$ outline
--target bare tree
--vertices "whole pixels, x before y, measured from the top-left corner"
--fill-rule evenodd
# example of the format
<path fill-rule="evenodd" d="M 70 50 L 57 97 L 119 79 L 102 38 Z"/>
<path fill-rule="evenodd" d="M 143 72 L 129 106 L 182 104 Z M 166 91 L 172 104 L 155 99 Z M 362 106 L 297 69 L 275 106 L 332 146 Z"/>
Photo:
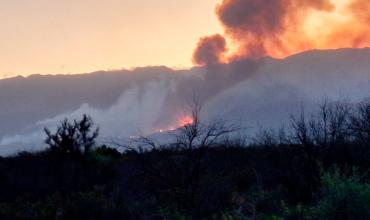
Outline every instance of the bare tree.
<path fill-rule="evenodd" d="M 204 162 L 207 153 L 207 149 L 217 144 L 221 144 L 223 139 L 229 134 L 236 130 L 234 126 L 229 125 L 221 120 L 217 120 L 209 122 L 202 120 L 200 116 L 202 107 L 201 102 L 198 98 L 193 98 L 189 104 L 191 119 L 188 123 L 177 129 L 171 134 L 175 141 L 169 144 L 159 144 L 153 139 L 143 136 L 134 139 L 134 146 L 120 146 L 132 151 L 138 151 L 134 148 L 147 149 L 146 153 L 151 156 L 141 156 L 140 160 L 147 178 L 153 179 L 159 183 L 158 190 L 164 186 L 167 190 L 158 192 L 166 194 L 182 200 L 178 202 L 185 208 L 194 208 L 195 200 L 202 198 L 199 188 L 201 183 L 201 180 L 206 168 Z"/>
<path fill-rule="evenodd" d="M 355 140 L 359 142 L 364 145 L 369 145 L 370 143 L 370 100 L 364 100 L 357 105 L 350 118 L 350 125 L 349 127 L 351 131 L 351 133 Z"/>
<path fill-rule="evenodd" d="M 238 129 L 222 120 L 216 120 L 207 122 L 202 120 L 200 116 L 201 115 L 202 105 L 198 98 L 193 98 L 193 99 L 189 106 L 191 107 L 192 122 L 185 125 L 179 129 L 179 132 L 176 136 L 176 143 L 181 149 L 186 151 L 189 156 L 188 161 L 190 162 L 188 168 L 189 170 L 188 175 L 185 179 L 186 185 L 186 193 L 189 202 L 193 201 L 199 187 L 201 176 L 204 171 L 204 168 L 202 163 L 206 155 L 206 150 L 217 144 L 221 144 L 221 141 L 227 137 L 227 135 L 234 132 Z"/>
<path fill-rule="evenodd" d="M 301 110 L 298 117 L 292 115 L 291 118 L 291 126 L 293 130 L 292 138 L 296 141 L 301 144 L 305 147 L 309 147 L 313 145 L 313 142 L 312 137 L 310 133 L 309 122 L 306 118 L 307 117 L 303 107 L 301 107 Z"/>
<path fill-rule="evenodd" d="M 195 96 L 192 101 L 189 103 L 192 121 L 179 128 L 177 133 L 175 134 L 176 138 L 176 142 L 181 148 L 185 149 L 190 150 L 198 148 L 207 148 L 212 146 L 218 143 L 229 134 L 237 130 L 236 127 L 229 124 L 222 120 L 216 119 L 212 121 L 208 122 L 203 121 L 200 116 L 202 108 L 202 103 Z"/>
<path fill-rule="evenodd" d="M 298 117 L 291 116 L 291 124 L 293 132 L 292 137 L 293 141 L 298 143 L 302 151 L 306 161 L 306 168 L 302 174 L 307 181 L 307 187 L 311 190 L 316 189 L 319 185 L 320 177 L 318 172 L 320 168 L 317 153 L 315 150 L 314 140 L 310 128 L 310 124 L 312 124 L 306 117 L 304 110 L 302 106 L 300 113 Z"/>
<path fill-rule="evenodd" d="M 253 145 L 260 146 L 275 146 L 291 144 L 291 139 L 288 135 L 286 130 L 284 126 L 282 126 L 278 129 L 268 129 L 262 128 L 257 132 L 256 132 L 252 138 L 252 141 Z"/>
<path fill-rule="evenodd" d="M 306 146 L 313 145 L 323 147 L 327 147 L 332 146 L 336 144 L 340 144 L 348 142 L 349 137 L 349 132 L 348 128 L 350 119 L 351 108 L 350 104 L 346 101 L 329 102 L 326 98 L 321 106 L 320 104 L 319 110 L 308 117 L 302 107 L 299 117 L 291 116 L 291 119 L 293 131 L 293 138 L 301 144 Z"/>
<path fill-rule="evenodd" d="M 317 114 L 313 116 L 309 123 L 310 131 L 314 144 L 323 147 L 327 147 L 332 146 L 336 144 L 342 144 L 347 142 L 349 138 L 349 130 L 348 130 L 351 108 L 350 104 L 346 100 L 334 102 L 330 102 L 326 99 L 320 108 Z"/>
<path fill-rule="evenodd" d="M 291 116 L 293 135 L 293 140 L 301 146 L 302 151 L 306 157 L 307 163 L 306 173 L 305 175 L 308 179 L 309 187 L 316 187 L 319 185 L 320 163 L 320 159 L 318 156 L 318 152 L 328 147 L 339 146 L 347 147 L 345 143 L 348 143 L 350 137 L 348 129 L 351 107 L 346 101 L 330 102 L 326 99 L 317 112 L 309 117 L 306 116 L 303 107 L 298 117 Z"/>

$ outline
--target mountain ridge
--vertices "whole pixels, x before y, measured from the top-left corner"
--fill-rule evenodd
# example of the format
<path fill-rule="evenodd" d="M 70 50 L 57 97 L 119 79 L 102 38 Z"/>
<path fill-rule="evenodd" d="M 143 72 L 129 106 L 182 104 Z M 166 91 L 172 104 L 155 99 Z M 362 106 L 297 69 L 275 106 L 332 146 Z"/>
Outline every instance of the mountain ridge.
<path fill-rule="evenodd" d="M 36 124 L 44 121 L 55 122 L 64 117 L 75 117 L 79 114 L 90 113 L 97 118 L 97 123 L 101 124 L 102 130 L 113 131 L 109 127 L 130 132 L 137 130 L 148 132 L 158 128 L 174 127 L 179 112 L 183 110 L 186 100 L 195 94 L 201 97 L 204 104 L 205 118 L 221 117 L 234 121 L 243 118 L 254 128 L 259 124 L 269 126 L 285 119 L 288 113 L 294 112 L 298 102 L 305 102 L 308 106 L 312 106 L 327 96 L 334 99 L 344 96 L 357 101 L 370 94 L 370 71 L 370 48 L 358 49 L 314 50 L 301 53 L 281 60 L 269 58 L 263 58 L 259 60 L 240 60 L 227 64 L 222 64 L 205 67 L 196 67 L 186 70 L 173 70 L 164 66 L 139 68 L 132 70 L 97 71 L 88 74 L 66 75 L 32 75 L 28 77 L 17 77 L 0 80 L 0 138 L 27 133 Z M 122 124 L 111 125 L 114 118 Z M 40 123 L 46 126 L 51 125 Z"/>

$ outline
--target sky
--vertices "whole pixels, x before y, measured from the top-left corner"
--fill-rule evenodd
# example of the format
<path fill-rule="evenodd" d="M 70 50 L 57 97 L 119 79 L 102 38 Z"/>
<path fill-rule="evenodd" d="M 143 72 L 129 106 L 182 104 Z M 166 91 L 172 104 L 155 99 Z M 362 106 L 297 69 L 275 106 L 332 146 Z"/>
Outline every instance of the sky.
<path fill-rule="evenodd" d="M 72 73 L 82 73 L 100 70 L 105 70 L 129 68 L 140 66 L 164 65 L 175 68 L 186 68 L 192 66 L 192 54 L 200 37 L 222 31 L 215 14 L 215 6 L 219 1 L 215 0 L 59 0 L 0 0 L 0 74 L 1 78 L 18 75 Z"/>

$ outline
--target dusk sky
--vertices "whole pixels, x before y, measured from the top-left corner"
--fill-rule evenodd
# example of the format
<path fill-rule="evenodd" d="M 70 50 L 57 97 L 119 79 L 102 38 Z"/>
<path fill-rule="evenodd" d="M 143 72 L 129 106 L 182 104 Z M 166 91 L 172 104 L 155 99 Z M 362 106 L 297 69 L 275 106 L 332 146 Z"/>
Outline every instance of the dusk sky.
<path fill-rule="evenodd" d="M 103 0 L 2 0 L 0 4 L 0 25 L 1 29 L 0 42 L 0 76 L 27 75 L 37 73 L 74 73 L 101 70 L 128 68 L 139 66 L 162 65 L 179 68 L 192 66 L 191 57 L 197 41 L 202 36 L 220 32 L 220 26 L 214 12 L 218 0 Z"/>
<path fill-rule="evenodd" d="M 282 58 L 311 49 L 355 48 L 370 47 L 369 21 L 370 5 L 368 0 L 271 0 L 262 1 L 240 0 L 35 0 L 2 0 L 0 4 L 0 25 L 1 29 L 0 42 L 0 78 L 18 75 L 72 73 L 83 73 L 101 70 L 128 69 L 140 66 L 154 66 L 163 65 L 173 68 L 188 68 L 194 65 L 205 65 L 222 62 L 229 62 L 235 59 L 268 56 Z"/>

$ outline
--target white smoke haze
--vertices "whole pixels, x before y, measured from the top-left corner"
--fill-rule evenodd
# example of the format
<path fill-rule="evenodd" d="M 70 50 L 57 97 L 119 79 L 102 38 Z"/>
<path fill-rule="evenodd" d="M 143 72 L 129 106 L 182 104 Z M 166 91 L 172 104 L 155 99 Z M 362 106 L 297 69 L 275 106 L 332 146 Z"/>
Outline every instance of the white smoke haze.
<path fill-rule="evenodd" d="M 141 88 L 136 85 L 134 85 L 122 94 L 113 105 L 106 109 L 100 109 L 94 108 L 85 103 L 78 109 L 70 113 L 59 115 L 51 119 L 47 119 L 36 123 L 37 126 L 44 127 L 52 126 L 66 118 L 79 119 L 84 114 L 89 114 L 102 129 L 102 133 L 120 137 L 121 136 L 134 135 L 140 132 L 146 134 L 156 131 L 159 125 L 157 120 L 160 116 L 162 107 L 165 101 L 166 96 L 174 89 L 171 85 L 171 82 L 167 82 L 164 80 L 154 82 L 148 82 Z"/>
<path fill-rule="evenodd" d="M 145 83 L 143 87 L 133 85 L 124 92 L 113 105 L 106 109 L 101 109 L 95 108 L 84 102 L 78 109 L 73 111 L 64 113 L 38 122 L 26 129 L 33 131 L 22 135 L 6 136 L 1 140 L 0 145 L 3 146 L 9 145 L 13 146 L 19 144 L 23 145 L 32 143 L 35 144 L 41 144 L 45 136 L 43 129 L 48 128 L 55 130 L 58 123 L 67 118 L 71 120 L 79 119 L 84 114 L 91 116 L 100 128 L 102 138 L 109 137 L 125 138 L 140 134 L 148 134 L 156 132 L 160 126 L 165 126 L 158 121 L 166 98 L 169 93 L 175 89 L 173 83 L 165 79 L 154 81 Z"/>
<path fill-rule="evenodd" d="M 163 130 L 175 128 L 179 125 L 179 118 L 188 115 L 187 102 L 194 94 L 200 97 L 203 102 L 202 117 L 205 121 L 221 119 L 244 128 L 243 132 L 252 133 L 262 128 L 277 128 L 287 123 L 291 114 L 297 112 L 303 104 L 309 111 L 316 107 L 325 97 L 334 100 L 348 98 L 354 103 L 370 96 L 370 49 L 342 49 L 327 51 L 311 51 L 280 60 L 265 58 L 256 61 L 242 60 L 227 64 L 217 65 L 180 71 L 176 71 L 165 68 L 145 68 L 131 72 L 123 72 L 89 74 L 75 77 L 56 79 L 57 85 L 46 76 L 34 81 L 30 78 L 14 79 L 9 81 L 0 80 L 0 103 L 9 109 L 23 105 L 32 110 L 25 113 L 0 110 L 0 120 L 10 119 L 0 125 L 0 154 L 5 155 L 15 153 L 21 150 L 39 150 L 46 146 L 42 143 L 45 136 L 42 128 L 49 127 L 52 131 L 59 122 L 66 118 L 73 120 L 81 118 L 83 114 L 89 114 L 100 128 L 100 140 L 123 139 L 139 135 L 150 135 Z M 17 89 L 30 97 L 20 101 L 16 95 L 1 93 L 2 89 L 9 88 L 12 84 L 20 85 Z M 11 119 L 19 121 L 13 125 Z M 6 132 L 11 126 L 12 132 Z"/>

